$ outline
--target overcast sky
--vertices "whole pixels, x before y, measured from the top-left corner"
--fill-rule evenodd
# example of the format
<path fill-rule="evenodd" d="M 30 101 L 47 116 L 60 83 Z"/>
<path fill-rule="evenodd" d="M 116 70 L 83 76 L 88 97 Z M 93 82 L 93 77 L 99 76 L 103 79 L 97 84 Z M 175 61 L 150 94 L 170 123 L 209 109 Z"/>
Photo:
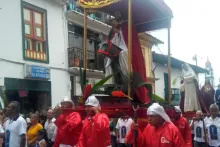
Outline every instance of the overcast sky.
<path fill-rule="evenodd" d="M 214 69 L 215 79 L 215 85 L 219 84 L 220 72 L 220 57 L 219 59 L 220 51 L 220 7 L 220 0 L 164 0 L 170 7 L 173 11 L 174 17 L 172 21 L 171 36 L 171 53 L 173 57 L 177 58 L 186 62 L 195 64 L 195 61 L 192 60 L 192 58 L 196 53 L 198 56 L 198 65 L 205 68 L 205 63 L 208 57 L 212 64 Z M 167 54 L 167 30 L 161 30 L 152 32 L 150 34 L 165 42 L 165 44 L 159 46 L 161 51 L 154 47 L 153 50 L 160 53 Z"/>

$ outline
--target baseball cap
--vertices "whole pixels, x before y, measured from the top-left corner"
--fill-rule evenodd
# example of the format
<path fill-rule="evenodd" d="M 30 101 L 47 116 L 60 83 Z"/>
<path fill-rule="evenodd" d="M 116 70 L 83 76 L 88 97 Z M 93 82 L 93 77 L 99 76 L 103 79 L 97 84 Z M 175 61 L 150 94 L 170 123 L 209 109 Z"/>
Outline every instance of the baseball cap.
<path fill-rule="evenodd" d="M 100 104 L 98 100 L 95 96 L 89 96 L 85 103 L 85 106 L 91 106 L 96 107 L 100 107 Z"/>

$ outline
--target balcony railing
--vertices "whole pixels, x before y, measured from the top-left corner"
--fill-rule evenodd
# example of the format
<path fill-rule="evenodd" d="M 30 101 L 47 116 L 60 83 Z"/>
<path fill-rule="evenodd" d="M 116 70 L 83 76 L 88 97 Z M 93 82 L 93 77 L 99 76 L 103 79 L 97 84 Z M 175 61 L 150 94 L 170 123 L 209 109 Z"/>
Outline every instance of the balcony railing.
<path fill-rule="evenodd" d="M 83 67 L 83 49 L 82 49 L 75 47 L 71 47 L 73 48 L 68 48 L 68 55 L 69 67 Z M 102 58 L 97 53 L 93 51 L 88 51 L 87 49 L 87 69 L 94 70 L 98 70 L 103 71 L 104 69 L 104 63 Z"/>
<path fill-rule="evenodd" d="M 109 19 L 114 17 L 112 16 L 111 16 L 105 13 L 101 12 L 92 12 L 94 13 L 90 13 L 89 16 L 89 17 L 93 19 L 101 22 L 106 23 L 106 19 Z M 70 0 L 66 6 L 66 10 L 68 11 L 73 10 L 77 12 L 82 14 L 84 13 L 83 10 L 84 12 L 83 8 L 80 7 L 75 4 L 77 3 L 73 0 L 71 2 Z"/>

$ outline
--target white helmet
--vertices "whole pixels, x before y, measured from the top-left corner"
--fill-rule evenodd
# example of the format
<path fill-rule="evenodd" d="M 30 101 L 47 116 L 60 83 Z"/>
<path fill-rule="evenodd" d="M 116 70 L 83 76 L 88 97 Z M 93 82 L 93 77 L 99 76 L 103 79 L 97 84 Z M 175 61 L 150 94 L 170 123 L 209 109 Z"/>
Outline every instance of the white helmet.
<path fill-rule="evenodd" d="M 174 106 L 175 110 L 175 112 L 179 113 L 183 113 L 182 112 L 179 106 Z"/>
<path fill-rule="evenodd" d="M 85 103 L 85 106 L 91 106 L 96 107 L 100 107 L 100 104 L 98 100 L 95 96 L 89 96 Z"/>
<path fill-rule="evenodd" d="M 70 98 L 66 96 L 64 96 L 62 102 L 60 103 L 65 102 L 69 102 L 73 104 L 74 104 L 74 103 L 71 98 Z"/>

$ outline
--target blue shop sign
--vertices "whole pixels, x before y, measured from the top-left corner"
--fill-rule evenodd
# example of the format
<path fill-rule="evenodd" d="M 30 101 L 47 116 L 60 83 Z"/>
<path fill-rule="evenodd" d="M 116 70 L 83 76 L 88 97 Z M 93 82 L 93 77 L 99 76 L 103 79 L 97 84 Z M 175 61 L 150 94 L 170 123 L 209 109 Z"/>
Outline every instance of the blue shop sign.
<path fill-rule="evenodd" d="M 26 65 L 26 77 L 29 78 L 45 79 L 50 79 L 50 68 L 46 67 L 39 66 L 33 65 Z"/>

